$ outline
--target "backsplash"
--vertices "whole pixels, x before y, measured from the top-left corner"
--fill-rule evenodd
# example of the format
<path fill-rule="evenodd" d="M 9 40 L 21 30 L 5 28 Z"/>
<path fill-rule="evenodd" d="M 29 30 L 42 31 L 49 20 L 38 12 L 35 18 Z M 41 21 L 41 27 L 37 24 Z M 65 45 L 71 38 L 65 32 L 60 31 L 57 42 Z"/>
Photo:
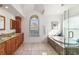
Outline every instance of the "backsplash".
<path fill-rule="evenodd" d="M 15 29 L 11 30 L 8 32 L 4 30 L 2 31 L 0 31 L 0 36 L 3 32 L 3 34 L 11 33 L 15 32 Z"/>

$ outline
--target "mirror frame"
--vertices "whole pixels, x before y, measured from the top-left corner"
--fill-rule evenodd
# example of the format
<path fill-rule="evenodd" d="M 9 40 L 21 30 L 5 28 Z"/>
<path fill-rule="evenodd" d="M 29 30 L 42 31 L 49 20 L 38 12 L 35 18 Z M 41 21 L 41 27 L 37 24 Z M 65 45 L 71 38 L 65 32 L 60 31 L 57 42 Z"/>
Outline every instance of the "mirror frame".
<path fill-rule="evenodd" d="M 15 29 L 15 20 L 11 19 L 10 20 L 10 29 Z"/>
<path fill-rule="evenodd" d="M 0 29 L 1 30 L 5 30 L 5 17 L 0 15 L 1 18 L 2 16 L 4 23 L 4 28 Z"/>

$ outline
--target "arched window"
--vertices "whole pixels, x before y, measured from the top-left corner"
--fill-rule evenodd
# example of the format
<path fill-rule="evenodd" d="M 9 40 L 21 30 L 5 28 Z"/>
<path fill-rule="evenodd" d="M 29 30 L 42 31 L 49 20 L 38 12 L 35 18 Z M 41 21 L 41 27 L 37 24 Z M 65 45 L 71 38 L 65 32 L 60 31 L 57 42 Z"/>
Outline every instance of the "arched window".
<path fill-rule="evenodd" d="M 37 15 L 33 15 L 30 17 L 29 26 L 29 32 L 30 36 L 34 37 L 38 37 L 39 35 L 39 19 Z"/>

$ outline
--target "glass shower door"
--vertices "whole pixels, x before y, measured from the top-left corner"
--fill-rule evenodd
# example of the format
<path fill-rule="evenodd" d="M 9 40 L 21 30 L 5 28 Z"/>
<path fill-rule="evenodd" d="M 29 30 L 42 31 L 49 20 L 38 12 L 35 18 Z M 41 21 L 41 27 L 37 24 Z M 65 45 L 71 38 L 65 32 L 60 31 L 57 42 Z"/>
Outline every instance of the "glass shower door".
<path fill-rule="evenodd" d="M 79 12 L 78 14 L 79 10 L 78 5 L 76 9 L 76 7 L 72 9 L 70 9 L 64 12 L 64 23 L 63 21 L 64 25 L 64 32 L 65 40 L 64 38 L 65 48 L 65 54 L 70 55 L 74 55 L 79 54 Z"/>

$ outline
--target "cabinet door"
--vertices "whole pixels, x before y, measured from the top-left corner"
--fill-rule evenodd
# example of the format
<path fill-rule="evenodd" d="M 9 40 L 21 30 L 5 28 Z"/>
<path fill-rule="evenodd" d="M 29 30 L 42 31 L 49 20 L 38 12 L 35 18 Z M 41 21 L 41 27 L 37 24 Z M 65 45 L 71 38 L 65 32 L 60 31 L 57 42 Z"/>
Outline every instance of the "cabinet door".
<path fill-rule="evenodd" d="M 9 54 L 9 55 L 14 53 L 16 49 L 15 46 L 15 37 L 13 38 L 9 39 L 11 40 L 6 41 L 6 53 Z"/>
<path fill-rule="evenodd" d="M 20 34 L 19 39 L 19 44 L 20 46 L 23 42 L 23 36 L 24 35 Z"/>
<path fill-rule="evenodd" d="M 16 42 L 16 46 L 15 44 L 16 48 L 16 50 L 19 46 L 19 36 L 16 36 L 16 41 L 15 39 Z"/>
<path fill-rule="evenodd" d="M 0 55 L 5 55 L 6 54 L 5 51 L 5 43 L 1 43 L 3 44 L 0 44 Z"/>
<path fill-rule="evenodd" d="M 16 50 L 15 45 L 15 40 L 16 38 L 15 37 L 11 39 L 11 53 L 13 54 L 15 51 Z"/>
<path fill-rule="evenodd" d="M 11 39 L 6 41 L 6 45 L 5 48 L 6 46 L 5 52 L 6 50 L 6 54 L 10 55 L 11 53 L 12 48 L 11 47 Z"/>
<path fill-rule="evenodd" d="M 21 37 L 23 37 L 21 39 L 22 44 L 24 40 L 24 35 L 23 33 Z"/>
<path fill-rule="evenodd" d="M 20 34 L 16 36 L 16 41 L 15 39 L 16 44 L 15 42 L 16 46 L 16 49 L 23 43 L 24 35 L 25 34 Z"/>
<path fill-rule="evenodd" d="M 21 33 L 21 17 L 17 16 L 15 17 L 16 21 L 16 33 Z"/>

